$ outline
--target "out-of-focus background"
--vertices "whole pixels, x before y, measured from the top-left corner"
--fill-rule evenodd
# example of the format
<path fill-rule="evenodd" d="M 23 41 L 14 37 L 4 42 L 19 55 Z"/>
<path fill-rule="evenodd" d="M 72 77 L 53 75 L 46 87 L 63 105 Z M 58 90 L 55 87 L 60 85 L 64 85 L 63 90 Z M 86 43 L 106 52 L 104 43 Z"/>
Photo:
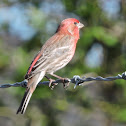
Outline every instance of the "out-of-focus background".
<path fill-rule="evenodd" d="M 0 0 L 0 84 L 9 83 L 13 83 L 22 81 L 30 63 L 45 41 L 54 34 L 59 24 L 63 19 L 73 17 L 78 19 L 86 25 L 80 32 L 80 38 L 78 42 L 75 56 L 67 66 L 56 73 L 63 77 L 71 78 L 75 75 L 90 77 L 103 76 L 103 77 L 114 76 L 125 71 L 126 65 L 126 0 L 51 0 Z M 13 87 L 5 89 L 0 89 L 0 125 L 3 126 L 78 126 L 126 126 L 126 81 L 122 80 L 116 80 L 118 81 L 106 82 L 100 82 L 92 81 L 86 86 L 78 86 L 75 90 L 72 84 L 65 91 L 62 85 L 57 85 L 53 91 L 47 86 L 39 86 L 34 93 L 29 104 L 25 115 L 17 115 L 15 114 L 18 108 L 24 93 L 25 89 L 20 87 Z"/>

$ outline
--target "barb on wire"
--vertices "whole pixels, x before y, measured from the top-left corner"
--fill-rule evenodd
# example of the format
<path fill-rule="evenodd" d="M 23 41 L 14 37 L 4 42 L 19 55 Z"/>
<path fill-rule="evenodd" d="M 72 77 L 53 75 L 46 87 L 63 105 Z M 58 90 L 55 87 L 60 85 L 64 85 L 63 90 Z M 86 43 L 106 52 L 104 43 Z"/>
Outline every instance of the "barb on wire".
<path fill-rule="evenodd" d="M 80 76 L 76 75 L 72 78 L 70 79 L 66 79 L 65 78 L 64 83 L 71 83 L 75 84 L 74 89 L 77 87 L 75 86 L 82 85 L 82 83 L 90 81 L 111 81 L 119 79 L 123 79 L 126 80 L 126 72 L 125 72 L 121 74 L 119 74 L 116 76 L 108 77 L 104 78 L 100 76 L 96 77 L 89 77 L 85 78 L 87 77 L 80 78 Z M 17 82 L 13 84 L 1 84 L 0 87 L 1 88 L 16 87 L 22 87 L 26 88 L 27 84 L 27 80 L 25 80 L 21 82 Z M 56 85 L 60 83 L 63 83 L 63 80 L 59 79 L 56 80 L 52 82 L 52 84 Z M 49 81 L 43 81 L 45 82 L 41 82 L 37 85 L 49 85 Z"/>

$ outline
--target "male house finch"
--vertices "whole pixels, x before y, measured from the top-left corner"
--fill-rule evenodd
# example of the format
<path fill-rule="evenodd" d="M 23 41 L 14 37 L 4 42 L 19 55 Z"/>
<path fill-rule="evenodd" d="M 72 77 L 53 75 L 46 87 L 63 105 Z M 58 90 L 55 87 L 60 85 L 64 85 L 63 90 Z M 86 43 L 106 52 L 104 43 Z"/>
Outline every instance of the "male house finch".
<path fill-rule="evenodd" d="M 28 81 L 26 90 L 23 98 L 19 108 L 17 111 L 17 115 L 20 111 L 22 115 L 23 114 L 24 114 L 32 94 L 36 88 L 37 84 L 41 81 L 46 74 L 49 74 L 55 77 L 59 78 L 61 78 L 53 73 L 67 65 L 74 55 L 76 47 L 77 42 L 79 38 L 79 31 L 84 25 L 74 18 L 69 18 L 64 20 L 63 20 L 59 26 L 55 34 L 49 39 L 46 42 L 33 60 L 28 70 L 26 76 L 25 74 L 25 78 Z"/>

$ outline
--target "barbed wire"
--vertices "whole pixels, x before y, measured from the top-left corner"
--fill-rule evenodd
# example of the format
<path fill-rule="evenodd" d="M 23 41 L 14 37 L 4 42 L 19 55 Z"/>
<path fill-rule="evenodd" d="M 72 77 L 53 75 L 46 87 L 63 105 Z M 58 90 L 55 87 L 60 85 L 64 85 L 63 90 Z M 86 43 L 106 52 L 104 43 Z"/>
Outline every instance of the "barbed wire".
<path fill-rule="evenodd" d="M 84 82 L 93 81 L 111 81 L 119 79 L 123 79 L 126 80 L 126 72 L 125 72 L 121 74 L 116 75 L 118 76 L 113 76 L 104 78 L 100 76 L 96 77 L 89 77 L 85 78 L 87 77 L 82 77 L 81 79 L 81 77 L 77 75 L 73 76 L 74 77 L 70 79 L 68 78 L 64 79 L 64 81 L 60 79 L 58 79 L 52 82 L 52 85 L 56 85 L 62 83 L 66 84 L 71 83 L 75 84 L 74 88 L 79 85 L 79 86 L 83 84 L 84 86 Z M 0 88 L 17 87 L 22 87 L 26 88 L 27 86 L 27 80 L 23 80 L 22 82 L 17 82 L 13 84 L 2 84 L 1 83 Z M 37 85 L 49 85 L 49 81 L 43 81 L 45 82 L 41 82 Z"/>

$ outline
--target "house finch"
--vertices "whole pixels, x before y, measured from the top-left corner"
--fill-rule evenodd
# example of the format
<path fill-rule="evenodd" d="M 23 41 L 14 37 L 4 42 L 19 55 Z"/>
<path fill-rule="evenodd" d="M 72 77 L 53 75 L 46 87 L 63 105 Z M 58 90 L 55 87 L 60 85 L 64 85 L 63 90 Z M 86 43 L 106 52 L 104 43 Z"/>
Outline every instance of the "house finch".
<path fill-rule="evenodd" d="M 33 60 L 28 70 L 26 76 L 25 74 L 25 78 L 28 81 L 26 90 L 23 98 L 19 108 L 17 111 L 17 115 L 20 111 L 22 115 L 23 114 L 24 114 L 32 94 L 36 88 L 37 84 L 41 81 L 46 74 L 49 74 L 55 77 L 59 78 L 61 78 L 53 73 L 67 65 L 74 55 L 76 47 L 77 42 L 79 38 L 79 31 L 84 25 L 81 23 L 76 19 L 72 18 L 68 18 L 68 19 L 63 20 L 59 26 L 55 34 L 49 39 L 46 42 Z"/>

